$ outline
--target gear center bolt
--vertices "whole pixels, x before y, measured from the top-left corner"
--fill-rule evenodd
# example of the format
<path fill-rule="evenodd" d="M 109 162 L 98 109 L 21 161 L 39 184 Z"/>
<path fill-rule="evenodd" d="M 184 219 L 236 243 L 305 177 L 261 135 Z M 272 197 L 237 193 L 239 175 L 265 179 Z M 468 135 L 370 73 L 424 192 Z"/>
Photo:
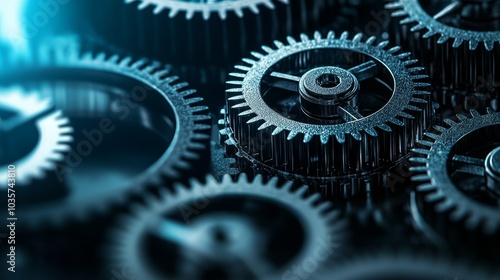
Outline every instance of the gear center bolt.
<path fill-rule="evenodd" d="M 334 118 L 339 117 L 338 107 L 344 105 L 350 105 L 355 109 L 357 102 L 357 96 L 360 86 L 356 77 L 350 72 L 341 68 L 328 66 L 315 68 L 307 72 L 300 78 L 299 85 L 300 102 L 302 111 L 310 117 L 325 119 L 326 118 Z"/>
<path fill-rule="evenodd" d="M 494 191 L 498 195 L 500 196 L 500 147 L 499 147 L 490 152 L 486 158 L 485 163 L 485 167 L 486 183 L 487 187 Z"/>

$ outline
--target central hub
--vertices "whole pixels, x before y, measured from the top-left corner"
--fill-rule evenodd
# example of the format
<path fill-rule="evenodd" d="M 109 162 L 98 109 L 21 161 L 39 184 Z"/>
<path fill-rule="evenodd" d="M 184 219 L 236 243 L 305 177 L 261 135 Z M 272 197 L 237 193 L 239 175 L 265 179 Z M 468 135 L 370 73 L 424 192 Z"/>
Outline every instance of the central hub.
<path fill-rule="evenodd" d="M 500 196 L 500 147 L 497 148 L 490 152 L 486 158 L 485 163 L 485 170 L 487 188 L 488 187 Z"/>
<path fill-rule="evenodd" d="M 355 76 L 350 72 L 344 69 L 336 67 L 318 67 L 306 72 L 301 78 L 299 82 L 299 88 L 301 107 L 304 113 L 310 116 L 320 118 L 333 118 L 338 117 L 338 112 L 337 107 L 348 104 L 355 108 L 357 101 L 357 94 L 359 90 L 359 83 Z"/>

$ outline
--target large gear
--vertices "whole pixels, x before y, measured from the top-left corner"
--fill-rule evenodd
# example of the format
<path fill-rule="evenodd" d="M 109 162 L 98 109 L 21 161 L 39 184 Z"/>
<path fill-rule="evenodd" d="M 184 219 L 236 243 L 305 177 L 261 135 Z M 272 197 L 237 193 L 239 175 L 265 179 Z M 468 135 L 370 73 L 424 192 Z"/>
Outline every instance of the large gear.
<path fill-rule="evenodd" d="M 497 279 L 495 274 L 490 271 L 486 268 L 458 260 L 451 260 L 449 256 L 443 256 L 426 253 L 416 253 L 409 250 L 400 249 L 399 251 L 395 251 L 387 250 L 339 260 L 327 273 L 317 279 L 326 280 L 345 280 L 412 279 L 466 279 L 489 280 Z"/>
<path fill-rule="evenodd" d="M 61 110 L 55 110 L 49 99 L 42 99 L 35 93 L 26 92 L 21 88 L 15 87 L 11 88 L 0 89 L 0 170 L 8 170 L 7 165 L 13 164 L 17 169 L 16 184 L 22 186 L 30 185 L 33 180 L 41 180 L 46 178 L 47 172 L 56 168 L 56 163 L 64 160 L 64 155 L 70 148 L 70 144 L 73 139 L 71 135 L 73 130 L 69 123 L 69 119 L 64 116 Z M 0 182 L 7 182 L 7 172 L 0 172 Z M 2 184 L 0 188 L 6 188 L 8 184 Z"/>
<path fill-rule="evenodd" d="M 113 267 L 126 267 L 129 275 L 142 279 L 277 279 L 289 273 L 293 265 L 301 265 L 305 260 L 313 259 L 317 251 L 321 251 L 321 260 L 316 260 L 318 271 L 340 252 L 345 224 L 327 202 L 319 203 L 319 195 L 303 197 L 307 187 L 292 191 L 292 183 L 278 184 L 277 178 L 264 184 L 258 176 L 251 182 L 243 174 L 234 182 L 227 174 L 220 183 L 211 177 L 207 177 L 206 183 L 192 182 L 189 189 L 179 185 L 173 193 L 162 193 L 159 198 L 146 199 L 147 205 L 133 208 L 133 214 L 120 220 L 120 226 L 110 233 L 111 244 L 107 250 Z M 317 248 L 325 245 L 330 247 L 325 250 Z"/>
<path fill-rule="evenodd" d="M 97 13 L 104 13 L 103 17 L 96 17 L 106 22 L 96 22 L 95 33 L 102 35 L 116 46 L 138 55 L 142 55 L 170 63 L 178 67 L 190 68 L 185 73 L 196 72 L 192 79 L 212 83 L 222 81 L 216 77 L 225 72 L 227 65 L 234 63 L 244 54 L 266 42 L 285 34 L 290 34 L 323 26 L 324 22 L 318 22 L 321 14 L 327 15 L 335 5 L 335 0 L 224 0 L 220 1 L 160 0 L 116 0 L 106 1 L 94 0 Z M 116 22 L 119 26 L 112 24 L 107 20 L 110 12 L 121 17 Z M 213 78 L 200 77 L 200 72 Z"/>
<path fill-rule="evenodd" d="M 221 130 L 230 154 L 233 146 L 243 170 L 249 165 L 263 173 L 279 174 L 290 179 L 299 179 L 307 184 L 317 186 L 322 193 L 338 196 L 364 193 L 387 184 L 385 174 L 389 168 L 408 155 L 415 142 L 429 126 L 431 111 L 425 82 L 417 82 L 428 77 L 419 73 L 424 69 L 415 65 L 418 61 L 409 59 L 410 53 L 398 53 L 399 47 L 387 48 L 388 42 L 375 43 L 375 38 L 371 37 L 364 42 L 360 33 L 349 39 L 346 31 L 336 38 L 332 31 L 324 38 L 317 31 L 312 39 L 302 34 L 300 42 L 288 36 L 288 45 L 275 40 L 276 49 L 264 46 L 265 54 L 253 52 L 254 59 L 243 59 L 245 65 L 236 66 L 237 73 L 229 74 L 236 79 L 228 81 L 226 115 L 222 123 L 226 127 Z"/>
<path fill-rule="evenodd" d="M 483 106 L 490 106 L 498 109 L 498 89 L 500 74 L 497 69 L 500 55 L 500 1 L 445 1 L 405 0 L 393 0 L 385 6 L 389 9 L 394 10 L 393 17 L 400 20 L 400 23 L 394 22 L 391 34 L 396 42 L 411 52 L 429 67 L 430 72 L 436 92 L 435 96 L 437 101 L 447 106 L 455 106 L 459 104 L 464 104 L 465 95 L 473 93 Z"/>
<path fill-rule="evenodd" d="M 135 61 L 128 57 L 85 54 L 81 56 L 75 49 L 56 46 L 40 52 L 29 64 L 17 65 L 5 70 L 0 78 L 0 85 L 18 85 L 37 93 L 42 98 L 51 98 L 55 107 L 67 116 L 75 129 L 73 145 L 64 160 L 57 165 L 55 172 L 60 184 L 43 186 L 38 192 L 27 193 L 23 198 L 19 213 L 27 227 L 60 225 L 67 221 L 87 220 L 94 214 L 108 211 L 132 196 L 140 196 L 152 188 L 173 179 L 182 180 L 190 168 L 208 168 L 196 162 L 209 143 L 208 124 L 210 117 L 206 112 L 206 107 L 197 105 L 203 98 L 191 97 L 196 90 L 186 89 L 188 83 L 178 82 L 178 77 L 170 77 L 167 70 L 159 63 L 150 63 L 144 60 Z"/>
<path fill-rule="evenodd" d="M 435 131 L 426 134 L 427 138 L 419 142 L 423 148 L 414 149 L 418 155 L 410 159 L 415 165 L 412 170 L 419 173 L 411 178 L 424 184 L 417 188 L 417 194 L 413 207 L 418 210 L 423 220 L 440 235 L 444 240 L 460 242 L 471 241 L 476 246 L 484 242 L 486 246 L 496 248 L 493 244 L 498 244 L 498 235 L 500 231 L 500 198 L 498 174 L 500 135 L 500 114 L 489 109 L 487 114 L 482 115 L 473 109 L 468 116 L 458 114 L 456 120 L 445 119 L 446 126 L 435 126 Z"/>

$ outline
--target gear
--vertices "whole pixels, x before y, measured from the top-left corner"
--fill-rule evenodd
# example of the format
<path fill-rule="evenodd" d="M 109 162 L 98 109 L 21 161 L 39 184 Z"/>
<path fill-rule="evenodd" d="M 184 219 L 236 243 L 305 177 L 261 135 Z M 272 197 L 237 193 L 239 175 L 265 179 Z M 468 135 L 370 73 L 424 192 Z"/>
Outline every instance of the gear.
<path fill-rule="evenodd" d="M 0 156 L 0 170 L 7 170 L 7 164 L 16 165 L 17 174 L 16 179 L 16 185 L 26 186 L 31 184 L 33 180 L 40 180 L 46 177 L 46 172 L 55 169 L 56 163 L 62 161 L 66 152 L 70 149 L 70 143 L 73 139 L 71 135 L 73 130 L 69 123 L 69 119 L 64 117 L 61 110 L 55 110 L 49 99 L 42 99 L 35 93 L 29 93 L 20 88 L 12 88 L 0 89 Z M 7 182 L 7 172 L 0 172 L 0 182 Z M 7 184 L 0 187 L 6 188 Z"/>
<path fill-rule="evenodd" d="M 204 72 L 211 77 L 216 77 L 225 72 L 227 65 L 234 63 L 245 53 L 283 34 L 291 34 L 325 25 L 328 19 L 319 15 L 326 15 L 333 10 L 336 1 L 328 0 L 220 0 L 216 1 L 206 0 L 199 1 L 181 0 L 126 0 L 124 5 L 123 0 L 104 1 L 95 0 L 92 18 L 96 20 L 94 28 L 95 32 L 105 38 L 107 42 L 133 53 L 171 63 L 177 68 L 187 68 L 186 73 L 194 72 L 193 81 L 203 80 L 209 82 L 214 82 L 197 74 Z M 121 25 L 116 26 L 107 21 L 110 12 L 120 17 L 116 22 Z M 96 10 L 103 16 L 95 17 Z M 131 32 L 138 36 L 130 36 Z M 194 68 L 202 69 L 195 72 Z"/>
<path fill-rule="evenodd" d="M 74 144 L 63 161 L 56 166 L 55 173 L 61 184 L 55 185 L 44 185 L 39 192 L 25 194 L 18 214 L 28 227 L 61 225 L 68 221 L 85 221 L 95 214 L 110 210 L 132 196 L 140 196 L 149 189 L 171 180 L 184 180 L 190 167 L 200 170 L 209 169 L 199 160 L 209 143 L 208 133 L 210 116 L 204 112 L 208 108 L 196 105 L 203 98 L 192 97 L 194 90 L 186 89 L 187 83 L 178 82 L 178 77 L 168 77 L 168 70 L 158 63 L 149 63 L 143 60 L 135 61 L 128 57 L 85 54 L 80 56 L 73 48 L 56 47 L 56 51 L 49 48 L 40 52 L 30 64 L 14 66 L 6 70 L 0 79 L 0 85 L 20 85 L 29 89 L 43 98 L 51 98 L 56 108 L 69 117 L 76 132 Z"/>
<path fill-rule="evenodd" d="M 415 81 L 428 77 L 417 73 L 424 69 L 413 65 L 418 61 L 408 59 L 409 53 L 397 54 L 399 47 L 387 49 L 388 41 L 375 45 L 375 38 L 371 37 L 365 42 L 361 41 L 362 35 L 358 34 L 351 40 L 346 32 L 336 39 L 332 31 L 324 39 L 317 31 L 312 40 L 303 34 L 299 43 L 289 36 L 287 45 L 275 40 L 276 49 L 264 46 L 265 54 L 254 52 L 256 59 L 244 59 L 245 65 L 235 67 L 239 72 L 229 74 L 237 79 L 228 81 L 225 127 L 221 132 L 227 145 L 229 154 L 237 153 L 243 171 L 249 164 L 264 173 L 280 174 L 290 179 L 299 179 L 306 184 L 318 186 L 321 192 L 339 197 L 367 192 L 386 185 L 386 171 L 406 156 L 414 145 L 414 139 L 418 139 L 427 128 L 431 118 L 431 111 L 428 100 L 427 83 Z"/>
<path fill-rule="evenodd" d="M 426 134 L 427 138 L 419 142 L 423 147 L 414 150 L 419 156 L 410 159 L 418 166 L 411 167 L 413 171 L 421 173 L 412 177 L 414 181 L 425 182 L 417 190 L 414 208 L 418 206 L 419 213 L 425 222 L 429 225 L 448 241 L 458 240 L 462 242 L 477 234 L 481 234 L 482 238 L 475 238 L 474 247 L 477 243 L 486 242 L 489 247 L 498 248 L 492 245 L 498 242 L 498 234 L 500 230 L 500 200 L 498 178 L 498 162 L 500 139 L 500 113 L 496 113 L 489 109 L 487 114 L 482 115 L 474 110 L 470 111 L 470 116 L 458 115 L 455 121 L 450 119 L 444 120 L 447 127 L 435 126 L 435 131 Z M 443 220 L 448 222 L 443 225 Z"/>
<path fill-rule="evenodd" d="M 413 53 L 429 67 L 436 93 L 435 99 L 446 106 L 455 106 L 459 104 L 464 104 L 464 95 L 469 93 L 477 95 L 482 99 L 482 105 L 494 107 L 498 105 L 498 88 L 500 77 L 496 68 L 500 54 L 500 1 L 442 1 L 438 3 L 434 1 L 414 0 L 390 0 L 394 2 L 386 5 L 388 9 L 394 10 L 393 17 L 400 19 L 400 24 L 393 23 L 393 31 L 394 41 Z"/>
<path fill-rule="evenodd" d="M 319 195 L 304 197 L 305 187 L 295 191 L 292 190 L 292 182 L 279 187 L 277 177 L 263 185 L 260 176 L 251 182 L 242 174 L 235 183 L 227 174 L 220 183 L 210 176 L 205 185 L 194 181 L 189 189 L 179 185 L 176 189 L 175 194 L 167 193 L 160 194 L 160 199 L 152 198 L 146 201 L 148 205 L 133 208 L 133 214 L 120 220 L 120 226 L 111 233 L 112 243 L 109 250 L 113 267 L 127 267 L 130 275 L 143 279 L 278 279 L 296 264 L 301 265 L 303 261 L 313 257 L 319 246 L 331 246 L 321 253 L 323 266 L 329 265 L 328 259 L 333 258 L 339 251 L 340 243 L 343 239 L 344 222 L 338 219 L 338 212 L 332 211 L 329 203 L 319 203 Z"/>
<path fill-rule="evenodd" d="M 451 258 L 447 256 L 437 256 L 432 254 L 420 253 L 416 253 L 409 251 L 391 251 L 387 250 L 382 252 L 368 254 L 347 259 L 339 260 L 335 266 L 330 269 L 328 273 L 317 279 L 327 280 L 331 279 L 342 280 L 359 280 L 382 279 L 465 279 L 491 280 L 497 279 L 495 274 L 481 266 L 473 266 L 469 263 L 457 260 L 451 261 Z"/>

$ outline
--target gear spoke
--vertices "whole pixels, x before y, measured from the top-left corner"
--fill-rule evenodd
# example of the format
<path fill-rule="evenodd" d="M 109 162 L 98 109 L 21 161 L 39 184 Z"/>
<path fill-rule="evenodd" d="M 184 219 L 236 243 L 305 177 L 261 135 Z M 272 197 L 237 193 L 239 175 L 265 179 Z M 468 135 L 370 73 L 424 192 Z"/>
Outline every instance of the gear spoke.
<path fill-rule="evenodd" d="M 484 167 L 484 161 L 483 159 L 466 156 L 460 155 L 454 155 L 452 159 L 455 162 L 464 163 L 477 166 Z"/>
<path fill-rule="evenodd" d="M 456 171 L 456 172 L 469 174 L 471 175 L 484 176 L 485 170 L 485 168 L 481 166 L 472 164 L 467 164 L 459 167 Z"/>
<path fill-rule="evenodd" d="M 363 116 L 356 110 L 350 105 L 346 104 L 348 105 L 340 106 L 338 108 L 338 113 L 344 121 L 349 122 L 361 119 Z"/>
<path fill-rule="evenodd" d="M 277 72 L 273 72 L 269 75 L 275 79 L 269 79 L 271 80 L 267 82 L 273 87 L 285 90 L 294 92 L 298 92 L 299 88 L 299 85 L 300 77 L 288 74 Z"/>
<path fill-rule="evenodd" d="M 463 6 L 463 5 L 462 1 L 454 1 L 445 7 L 433 16 L 434 19 L 437 20 L 441 18 L 449 15 L 457 10 Z"/>
<path fill-rule="evenodd" d="M 371 60 L 356 66 L 349 69 L 347 70 L 350 72 L 357 78 L 358 82 L 374 77 L 377 74 L 378 70 L 377 64 L 372 60 Z"/>

